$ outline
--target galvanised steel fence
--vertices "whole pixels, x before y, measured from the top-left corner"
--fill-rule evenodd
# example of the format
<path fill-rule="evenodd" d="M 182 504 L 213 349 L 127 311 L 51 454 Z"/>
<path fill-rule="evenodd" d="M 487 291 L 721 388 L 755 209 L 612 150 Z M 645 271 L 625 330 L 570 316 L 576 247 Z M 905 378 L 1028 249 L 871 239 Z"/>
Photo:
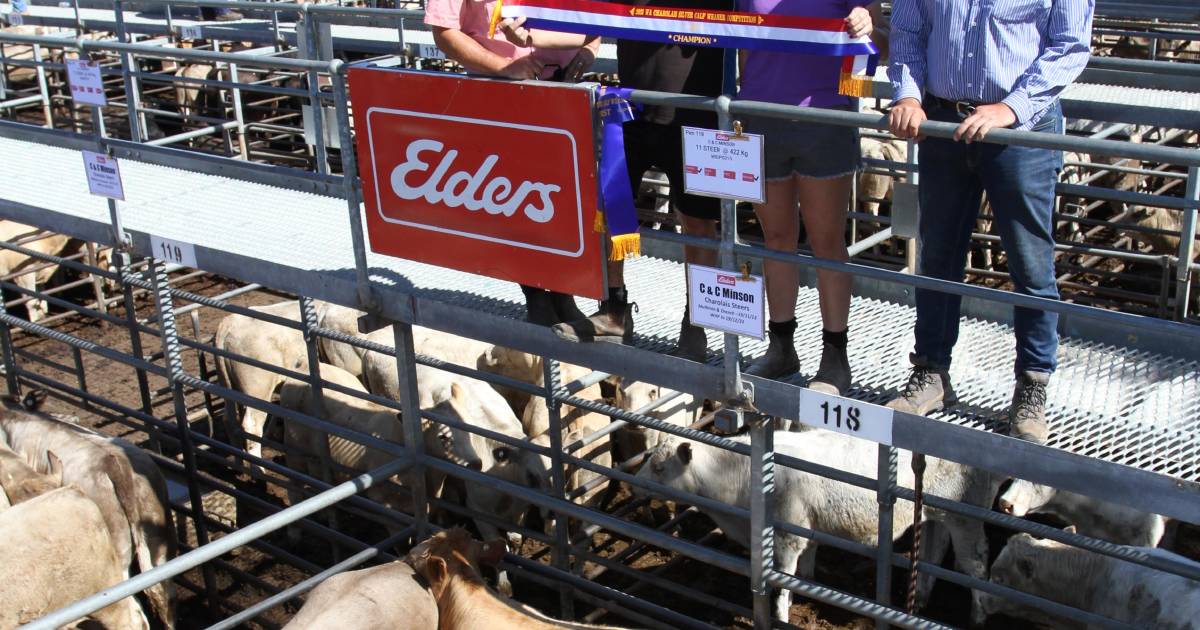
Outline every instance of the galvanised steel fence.
<path fill-rule="evenodd" d="M 116 283 L 124 314 L 108 313 L 5 281 L 4 287 L 130 331 L 128 350 L 97 345 L 80 337 L 0 311 L 7 386 L 14 395 L 26 387 L 45 387 L 137 426 L 183 459 L 158 458 L 163 467 L 183 474 L 189 501 L 180 511 L 195 523 L 197 548 L 154 570 L 29 625 L 35 628 L 56 627 L 163 580 L 202 566 L 206 583 L 197 587 L 217 610 L 230 608 L 215 593 L 212 575 L 223 553 L 249 543 L 305 568 L 315 576 L 232 616 L 217 627 L 231 627 L 306 591 L 326 576 L 388 554 L 395 542 L 431 531 L 430 508 L 438 507 L 480 520 L 489 517 L 427 495 L 416 482 L 414 514 L 399 514 L 357 495 L 400 472 L 438 471 L 472 484 L 492 487 L 547 511 L 561 525 L 574 518 L 602 530 L 749 578 L 754 607 L 718 602 L 667 579 L 630 569 L 589 549 L 590 536 L 570 537 L 564 525 L 550 535 L 506 523 L 495 523 L 543 543 L 550 551 L 551 565 L 511 555 L 510 566 L 561 591 L 562 614 L 569 616 L 576 600 L 615 611 L 632 622 L 653 627 L 707 627 L 701 619 L 595 583 L 580 573 L 598 566 L 754 620 L 756 627 L 770 627 L 769 591 L 778 588 L 877 619 L 881 626 L 935 627 L 940 624 L 905 612 L 891 602 L 891 568 L 911 568 L 908 558 L 893 551 L 892 513 L 919 497 L 897 483 L 897 454 L 907 450 L 1057 487 L 1190 522 L 1200 521 L 1196 482 L 1190 474 L 1164 475 L 1151 465 L 1136 468 L 925 418 L 896 414 L 891 445 L 879 445 L 877 475 L 871 478 L 791 458 L 774 451 L 771 417 L 795 417 L 801 387 L 743 377 L 737 369 L 738 338 L 726 336 L 722 366 L 705 366 L 635 348 L 575 346 L 520 321 L 479 314 L 372 279 L 364 245 L 353 152 L 341 154 L 342 175 L 275 168 L 156 147 L 130 140 L 53 131 L 5 123 L 0 136 L 71 148 L 100 148 L 118 157 L 343 198 L 346 202 L 356 263 L 352 281 L 283 269 L 263 259 L 259 268 L 245 268 L 242 279 L 302 295 L 298 320 L 275 317 L 171 286 L 164 262 L 150 258 L 147 236 L 122 230 L 117 207 L 106 224 L 0 201 L 5 216 L 115 248 L 115 271 L 5 243 L 4 248 Z M 574 465 L 679 502 L 748 521 L 754 533 L 749 560 L 672 535 L 689 510 L 658 530 L 629 519 L 632 504 L 608 513 L 572 503 L 559 483 L 550 492 L 505 481 L 423 452 L 415 422 L 406 422 L 407 446 L 388 443 L 213 383 L 183 361 L 184 353 L 236 360 L 348 395 L 365 396 L 321 379 L 316 360 L 305 374 L 234 355 L 179 331 L 177 301 L 243 315 L 302 331 L 311 357 L 321 336 L 396 357 L 402 392 L 416 392 L 418 365 L 428 365 L 547 398 L 553 436 L 561 436 L 559 408 L 568 405 L 603 413 L 614 419 L 726 449 L 747 457 L 757 497 L 746 507 L 729 506 L 648 483 L 621 469 L 598 466 L 571 454 L 577 450 L 553 438 L 548 449 L 417 408 L 414 395 L 395 401 L 372 394 L 364 397 L 403 414 L 466 431 L 550 458 L 555 471 Z M 247 453 L 193 429 L 185 397 L 194 392 L 256 409 L 394 454 L 394 462 L 336 486 Z M 717 248 L 728 269 L 740 258 L 788 260 L 809 268 L 844 270 L 877 285 L 937 289 L 984 301 L 1057 311 L 1084 330 L 1139 335 L 1136 348 L 1174 349 L 1184 360 L 1200 335 L 1195 326 L 1033 298 L 878 268 L 769 251 L 739 241 L 732 203 L 725 203 L 722 240 L 715 243 L 667 233 L 646 234 L 651 239 Z M 341 147 L 353 146 L 342 62 L 176 49 L 129 43 L 5 35 L 4 41 L 122 56 L 161 55 L 192 62 L 239 63 L 314 76 L 304 97 L 313 105 L 317 164 L 327 163 L 324 125 L 336 130 Z M 880 543 L 872 547 L 778 521 L 773 511 L 773 479 L 783 466 L 827 477 L 877 493 Z M 749 443 L 659 421 L 646 408 L 629 411 L 574 395 L 583 385 L 611 373 L 716 400 L 749 427 Z M 853 595 L 790 574 L 773 565 L 775 532 L 788 532 L 874 559 L 877 568 L 875 596 Z M 417 355 L 413 342 L 414 324 L 511 347 L 545 357 L 544 386 L 538 387 Z M 1175 164 L 1187 168 L 1187 194 L 1157 201 L 1183 212 L 1187 248 L 1194 244 L 1200 160 L 1196 151 L 1099 139 L 1048 136 L 1000 130 L 988 140 Z M 135 370 L 143 404 L 137 409 L 89 392 L 82 360 L 55 379 L 27 368 L 12 339 L 19 330 Z M 1028 532 L 1195 579 L 1195 566 L 1018 519 L 977 506 L 925 495 L 925 504 L 957 515 Z M 734 116 L 747 113 L 880 130 L 878 116 L 639 92 L 635 101 L 714 109 L 727 128 Z M 278 512 L 266 519 L 210 542 L 202 485 Z M 313 298 L 362 309 L 377 325 L 392 325 L 394 345 L 390 347 L 315 326 Z M 355 553 L 327 569 L 262 542 L 262 536 L 293 523 Z M 317 489 L 317 495 L 284 510 L 204 472 L 214 466 L 252 473 L 259 466 L 270 483 Z M 933 565 L 920 565 L 920 571 L 961 585 L 1015 599 L 1054 614 L 1105 627 L 1122 627 L 1095 615 Z M 384 540 L 361 541 L 306 517 L 335 504 L 383 519 L 398 528 Z M 565 385 L 558 374 L 558 360 L 595 368 L 593 376 Z M 140 322 L 133 303 L 138 290 L 155 296 L 155 317 Z M 1194 265 L 1182 264 L 1176 278 L 1186 303 Z M 169 398 L 171 412 L 161 419 L 149 401 L 156 395 Z M 930 136 L 948 137 L 952 126 L 929 122 L 922 130 Z M 148 335 L 162 350 L 148 355 L 141 343 Z M 315 89 L 326 76 L 333 90 Z M 210 271 L 237 276 L 217 264 Z M 1191 261 L 1190 249 L 1177 258 Z"/>

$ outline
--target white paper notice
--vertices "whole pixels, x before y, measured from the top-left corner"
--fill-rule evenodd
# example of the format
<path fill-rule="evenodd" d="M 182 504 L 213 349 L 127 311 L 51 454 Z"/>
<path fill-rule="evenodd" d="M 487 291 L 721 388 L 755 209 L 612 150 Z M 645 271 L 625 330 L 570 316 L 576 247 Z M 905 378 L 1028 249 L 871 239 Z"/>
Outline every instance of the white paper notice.
<path fill-rule="evenodd" d="M 151 255 L 158 259 L 192 268 L 197 268 L 194 246 L 189 243 L 162 238 L 154 235 L 150 235 L 151 249 Z"/>
<path fill-rule="evenodd" d="M 82 152 L 89 189 L 92 194 L 124 201 L 124 195 L 119 166 L 116 158 L 99 153 L 84 150 Z"/>
<path fill-rule="evenodd" d="M 804 424 L 887 445 L 892 445 L 893 412 L 891 408 L 842 397 L 822 393 L 805 388 L 800 395 L 798 420 Z"/>
<path fill-rule="evenodd" d="M 682 127 L 682 134 L 684 161 L 684 188 L 687 193 L 763 203 L 765 198 L 765 183 L 763 177 L 763 136 L 759 134 L 743 134 L 736 136 L 729 132 L 690 127 Z"/>
<path fill-rule="evenodd" d="M 689 317 L 692 324 L 725 332 L 762 339 L 765 333 L 765 301 L 763 297 L 763 280 L 761 276 L 747 276 L 721 269 L 689 264 L 687 270 L 690 308 Z"/>
<path fill-rule="evenodd" d="M 98 62 L 85 60 L 66 60 L 68 77 L 72 98 L 76 103 L 100 106 L 107 105 L 102 79 Z"/>

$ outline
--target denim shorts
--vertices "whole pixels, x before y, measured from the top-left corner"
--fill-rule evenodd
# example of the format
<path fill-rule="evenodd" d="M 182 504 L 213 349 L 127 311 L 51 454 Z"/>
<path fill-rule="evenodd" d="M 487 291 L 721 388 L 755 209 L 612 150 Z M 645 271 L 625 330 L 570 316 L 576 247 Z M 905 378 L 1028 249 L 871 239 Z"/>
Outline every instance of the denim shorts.
<path fill-rule="evenodd" d="M 745 132 L 765 135 L 765 175 L 768 181 L 786 179 L 794 174 L 803 177 L 826 179 L 852 174 L 862 169 L 859 133 L 857 128 L 746 115 L 742 115 L 741 119 Z"/>

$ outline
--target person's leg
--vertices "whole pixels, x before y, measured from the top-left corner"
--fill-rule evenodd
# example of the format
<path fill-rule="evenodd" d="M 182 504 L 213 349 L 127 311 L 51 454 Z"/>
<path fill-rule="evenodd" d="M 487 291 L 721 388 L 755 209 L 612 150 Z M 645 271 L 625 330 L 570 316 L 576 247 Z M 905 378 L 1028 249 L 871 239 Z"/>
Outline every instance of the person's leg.
<path fill-rule="evenodd" d="M 720 200 L 690 195 L 680 195 L 679 202 L 674 211 L 684 234 L 715 240 L 719 238 L 717 218 L 720 214 Z M 708 342 L 707 335 L 703 328 L 690 324 L 689 304 L 682 316 L 677 346 L 673 354 L 702 363 L 706 359 Z M 717 250 L 698 246 L 685 246 L 684 255 L 686 263 L 708 266 L 717 266 L 719 257 Z M 677 184 L 672 181 L 672 191 Z"/>
<path fill-rule="evenodd" d="M 1061 153 L 1053 150 L 1011 146 L 1007 147 L 988 147 L 988 158 L 982 164 L 981 175 L 993 209 L 995 228 L 1007 253 L 1009 271 L 1017 293 L 1058 300 L 1054 262 L 1053 212 L 1055 196 L 1054 189 L 1062 163 Z M 1010 411 L 1010 431 L 1013 435 L 1043 443 L 1048 435 L 1044 412 L 1047 383 L 1057 364 L 1057 313 L 1016 306 L 1014 313 L 1017 382 Z M 1062 133 L 1062 118 L 1056 107 L 1034 128 L 1037 132 Z"/>
<path fill-rule="evenodd" d="M 554 333 L 564 339 L 577 342 L 604 341 L 626 343 L 632 341 L 633 325 L 631 309 L 624 282 L 624 261 L 609 260 L 607 264 L 607 294 L 594 315 L 586 316 L 581 313 L 576 317 L 559 320 L 563 323 L 553 326 Z M 644 174 L 652 165 L 654 148 L 661 135 L 660 125 L 635 120 L 624 124 L 626 161 L 631 190 L 636 198 Z"/>
<path fill-rule="evenodd" d="M 965 266 L 971 234 L 977 218 L 982 197 L 982 187 L 975 169 L 974 147 L 944 139 L 930 138 L 921 143 L 919 172 L 920 176 L 919 193 L 920 210 L 919 221 L 920 248 L 918 254 L 918 274 L 934 278 L 960 282 L 965 278 Z M 961 299 L 958 295 L 917 288 L 915 295 L 917 318 L 915 329 L 915 353 L 930 365 L 943 369 L 949 369 L 959 330 Z"/>
<path fill-rule="evenodd" d="M 808 387 L 827 393 L 841 395 L 849 389 L 851 382 L 851 373 L 847 355 L 847 328 L 851 294 L 852 275 L 827 270 L 818 270 L 818 287 L 823 329 L 821 362 Z M 824 179 L 800 177 L 797 183 L 800 211 L 813 253 L 819 258 L 840 261 L 849 261 L 845 241 L 845 232 L 849 198 L 852 183 L 850 175 Z"/>
<path fill-rule="evenodd" d="M 767 352 L 746 369 L 746 374 L 768 378 L 777 378 L 797 373 L 799 366 L 793 339 L 796 326 L 795 309 L 799 280 L 799 270 L 795 264 L 774 260 L 766 260 L 763 264 L 768 304 L 770 342 Z M 766 203 L 754 206 L 763 233 L 765 245 L 768 249 L 792 253 L 796 251 L 799 237 L 800 220 L 797 208 L 797 176 L 789 175 L 783 178 L 769 180 L 766 185 Z"/>
<path fill-rule="evenodd" d="M 929 138 L 920 143 L 919 170 L 919 230 L 918 274 L 958 282 L 963 281 L 970 236 L 976 221 L 982 197 L 982 187 L 975 170 L 979 145 L 967 145 L 940 138 Z M 926 289 L 916 289 L 915 349 L 910 358 L 914 366 L 908 380 L 897 397 L 888 403 L 889 407 L 912 414 L 924 415 L 956 403 L 948 372 L 958 334 L 961 300 L 959 296 Z M 930 119 L 950 122 L 957 120 L 952 112 L 929 110 Z"/>

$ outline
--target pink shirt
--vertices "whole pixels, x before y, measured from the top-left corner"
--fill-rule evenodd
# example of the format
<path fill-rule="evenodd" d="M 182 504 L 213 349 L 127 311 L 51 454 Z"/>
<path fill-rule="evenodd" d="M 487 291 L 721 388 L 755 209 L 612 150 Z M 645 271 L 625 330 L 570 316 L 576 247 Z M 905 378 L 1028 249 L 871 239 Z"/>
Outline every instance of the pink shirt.
<path fill-rule="evenodd" d="M 490 40 L 487 35 L 491 16 L 496 0 L 483 1 L 479 0 L 427 0 L 424 21 L 427 25 L 459 30 L 470 36 L 488 50 L 511 61 L 530 55 L 546 64 L 542 78 L 546 78 L 554 74 L 558 67 L 565 67 L 576 55 L 578 49 L 537 49 L 530 47 L 519 47 L 509 42 L 498 29 Z"/>
<path fill-rule="evenodd" d="M 797 106 L 830 107 L 850 104 L 850 98 L 838 94 L 839 78 L 843 58 L 780 52 L 751 50 L 746 63 L 737 98 Z M 871 0 L 738 0 L 738 10 L 753 13 L 828 18 L 845 18 L 853 8 L 870 4 Z"/>

